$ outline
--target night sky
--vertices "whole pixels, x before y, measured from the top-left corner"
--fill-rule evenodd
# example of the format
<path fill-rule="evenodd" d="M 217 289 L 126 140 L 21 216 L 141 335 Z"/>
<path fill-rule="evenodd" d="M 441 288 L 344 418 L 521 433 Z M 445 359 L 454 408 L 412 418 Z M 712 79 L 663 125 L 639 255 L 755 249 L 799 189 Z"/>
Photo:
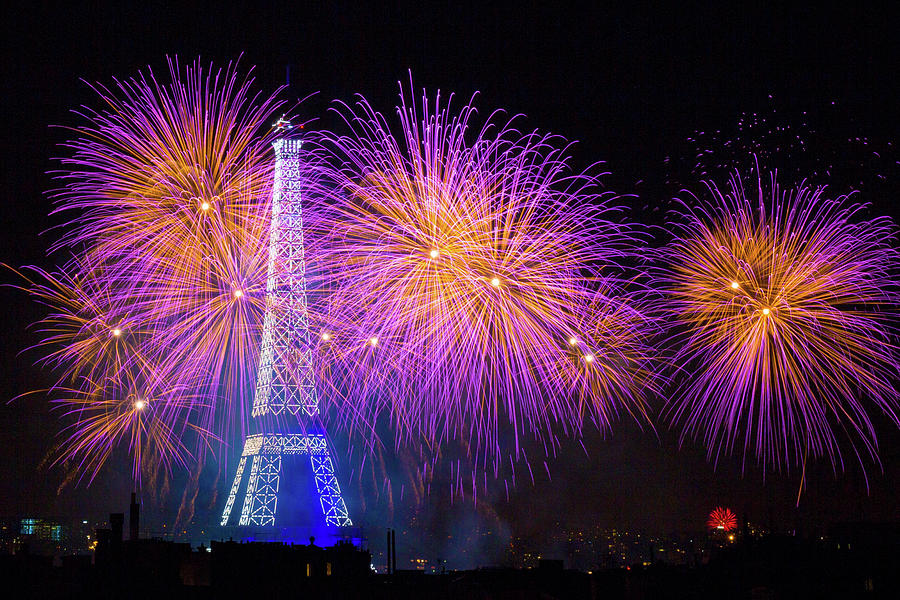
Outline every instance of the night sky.
<path fill-rule="evenodd" d="M 52 158 L 66 154 L 58 145 L 72 134 L 51 125 L 78 125 L 71 111 L 81 105 L 100 106 L 95 94 L 80 80 L 105 82 L 134 75 L 148 66 L 164 74 L 167 56 L 226 63 L 239 57 L 244 68 L 255 64 L 259 87 L 268 91 L 283 83 L 290 64 L 290 101 L 319 92 L 300 107 L 301 115 L 328 123 L 328 102 L 361 93 L 382 112 L 392 113 L 400 81 L 407 81 L 411 69 L 416 87 L 455 93 L 465 100 L 478 90 L 482 115 L 499 108 L 526 115 L 526 126 L 556 133 L 578 142 L 572 154 L 578 168 L 603 160 L 610 190 L 635 195 L 635 218 L 654 223 L 673 194 L 671 166 L 692 148 L 685 140 L 696 132 L 732 129 L 742 113 L 802 114 L 840 132 L 821 144 L 821 152 L 842 160 L 845 138 L 865 136 L 881 149 L 900 139 L 897 18 L 854 2 L 840 12 L 781 8 L 732 10 L 723 2 L 692 11 L 681 4 L 662 10 L 624 8 L 621 3 L 589 10 L 548 2 L 411 4 L 388 2 L 371 8 L 335 3 L 237 10 L 229 3 L 212 3 L 205 8 L 122 2 L 103 7 L 93 3 L 46 8 L 23 3 L 2 9 L 2 183 L 0 261 L 12 266 L 55 264 L 45 253 L 59 221 L 49 216 Z M 727 505 L 754 518 L 786 527 L 796 522 L 794 507 L 800 474 L 767 472 L 737 455 L 709 465 L 703 448 L 689 444 L 679 449 L 676 435 L 661 426 L 656 434 L 623 421 L 606 440 L 588 434 L 588 457 L 577 443 L 566 444 L 551 466 L 552 483 L 538 466 L 535 486 L 521 482 L 507 503 L 503 495 L 485 500 L 505 531 L 536 536 L 556 525 L 616 524 L 662 531 L 699 529 L 712 506 Z M 33 366 L 35 352 L 18 353 L 37 339 L 26 328 L 42 311 L 22 293 L 5 287 L 0 293 L 5 310 L 0 331 L 0 515 L 98 516 L 123 508 L 129 486 L 127 470 L 103 472 L 93 487 L 56 491 L 64 473 L 39 466 L 57 429 L 56 419 L 41 396 L 4 403 L 18 394 L 45 386 L 50 379 Z M 866 463 L 868 482 L 850 457 L 846 471 L 835 475 L 825 462 L 810 467 L 799 511 L 804 527 L 816 528 L 841 520 L 897 520 L 900 434 L 883 419 L 879 421 L 881 466 Z M 874 210 L 900 216 L 895 183 L 863 189 Z M 16 281 L 9 271 L 0 275 L 4 284 Z M 794 170 L 798 162 L 767 166 Z M 452 526 L 432 520 L 432 530 Z"/>

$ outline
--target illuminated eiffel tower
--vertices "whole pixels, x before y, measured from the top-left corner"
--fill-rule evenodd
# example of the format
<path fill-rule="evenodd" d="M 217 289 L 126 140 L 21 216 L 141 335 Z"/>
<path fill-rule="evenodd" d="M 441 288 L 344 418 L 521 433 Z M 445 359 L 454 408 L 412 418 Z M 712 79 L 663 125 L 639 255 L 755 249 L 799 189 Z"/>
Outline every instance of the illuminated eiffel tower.
<path fill-rule="evenodd" d="M 265 313 L 258 376 L 252 408 L 252 415 L 257 433 L 247 436 L 221 519 L 221 526 L 233 524 L 232 513 L 237 497 L 243 498 L 237 525 L 269 527 L 285 525 L 275 520 L 284 461 L 308 457 L 325 525 L 341 527 L 352 525 L 343 499 L 324 431 L 317 427 L 318 403 L 313 372 L 307 307 L 304 246 L 302 229 L 300 153 L 301 141 L 284 135 L 274 142 L 275 161 Z M 282 119 L 275 125 L 286 134 L 291 128 L 290 123 Z M 311 426 L 302 427 L 301 419 Z"/>

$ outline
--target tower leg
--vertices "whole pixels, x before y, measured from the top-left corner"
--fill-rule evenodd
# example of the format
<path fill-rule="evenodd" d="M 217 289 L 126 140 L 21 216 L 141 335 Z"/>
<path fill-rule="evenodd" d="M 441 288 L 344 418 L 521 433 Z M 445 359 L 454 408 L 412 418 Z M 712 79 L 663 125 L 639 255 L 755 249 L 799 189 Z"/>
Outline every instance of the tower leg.
<path fill-rule="evenodd" d="M 243 473 L 246 463 L 246 456 L 242 456 L 239 462 L 234 480 L 229 493 L 223 513 L 220 525 L 225 526 L 227 525 L 242 478 Z"/>
<path fill-rule="evenodd" d="M 319 447 L 314 453 L 310 452 L 310 461 L 314 476 L 316 488 L 320 498 L 320 504 L 327 526 L 348 526 L 352 525 L 335 473 L 329 450 L 322 435 L 319 440 Z"/>
<path fill-rule="evenodd" d="M 277 496 L 278 492 L 282 459 L 281 455 L 256 455 L 251 468 L 251 480 L 245 500 L 245 508 L 249 500 L 250 507 L 247 524 L 259 526 L 274 526 L 277 506 Z M 256 478 L 253 482 L 253 471 L 256 467 Z"/>
<path fill-rule="evenodd" d="M 251 469 L 247 488 L 243 502 L 242 509 L 239 521 L 239 526 L 245 526 L 249 524 L 251 506 L 253 501 L 254 494 L 258 476 L 260 456 L 254 455 L 251 462 Z"/>

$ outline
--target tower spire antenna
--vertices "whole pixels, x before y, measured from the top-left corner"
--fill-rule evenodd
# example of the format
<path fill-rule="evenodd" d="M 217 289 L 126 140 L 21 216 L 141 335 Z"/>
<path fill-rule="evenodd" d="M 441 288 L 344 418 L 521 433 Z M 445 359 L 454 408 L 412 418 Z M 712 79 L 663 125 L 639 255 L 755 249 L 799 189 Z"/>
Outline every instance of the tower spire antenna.
<path fill-rule="evenodd" d="M 291 121 L 287 119 L 285 114 L 281 114 L 283 115 L 273 124 L 273 128 L 280 132 L 284 135 L 293 128 Z"/>

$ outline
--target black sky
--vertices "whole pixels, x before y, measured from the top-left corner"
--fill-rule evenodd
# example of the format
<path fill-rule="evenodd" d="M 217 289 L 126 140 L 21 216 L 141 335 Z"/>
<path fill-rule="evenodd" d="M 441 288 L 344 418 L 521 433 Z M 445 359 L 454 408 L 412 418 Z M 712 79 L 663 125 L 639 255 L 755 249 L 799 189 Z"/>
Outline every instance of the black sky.
<path fill-rule="evenodd" d="M 664 157 L 678 152 L 692 131 L 724 127 L 744 111 L 762 110 L 772 95 L 790 109 L 819 107 L 837 101 L 860 132 L 886 141 L 899 140 L 897 67 L 900 61 L 896 16 L 855 2 L 838 9 L 764 7 L 732 8 L 728 2 L 695 7 L 642 8 L 619 2 L 593 5 L 525 1 L 511 5 L 502 2 L 380 3 L 286 3 L 234 8 L 245 3 L 96 3 L 16 3 L 2 9 L 2 180 L 0 261 L 13 266 L 54 263 L 44 255 L 54 233 L 40 234 L 54 224 L 45 192 L 54 186 L 47 174 L 67 132 L 48 126 L 78 124 L 70 111 L 83 104 L 98 106 L 97 98 L 80 80 L 107 82 L 132 76 L 149 65 L 162 74 L 167 56 L 224 63 L 243 54 L 242 65 L 256 65 L 259 84 L 266 91 L 284 83 L 286 66 L 291 65 L 291 100 L 320 92 L 302 108 L 307 118 L 321 117 L 331 98 L 349 100 L 359 91 L 384 112 L 391 112 L 400 81 L 412 70 L 416 85 L 469 96 L 478 90 L 483 113 L 498 108 L 527 115 L 527 125 L 578 140 L 574 158 L 581 168 L 600 159 L 612 173 L 608 181 L 617 192 L 642 194 L 641 205 L 662 205 L 666 188 L 634 186 L 636 181 L 660 179 Z M 554 466 L 554 482 L 519 487 L 495 512 L 518 529 L 547 527 L 560 513 L 575 521 L 625 522 L 660 530 L 695 528 L 712 505 L 727 504 L 743 511 L 789 513 L 799 482 L 797 475 L 771 474 L 749 465 L 743 474 L 739 458 L 723 460 L 717 471 L 706 462 L 703 449 L 690 446 L 679 450 L 674 435 L 662 430 L 658 437 L 624 423 L 611 439 L 593 441 L 589 458 L 578 448 L 568 448 Z M 37 468 L 57 424 L 38 398 L 0 406 L 0 516 L 34 512 L 66 514 L 93 506 L 88 494 L 68 490 L 56 496 L 61 473 Z M 898 432 L 882 427 L 883 470 L 868 464 L 870 493 L 856 467 L 835 477 L 827 465 L 812 467 L 803 506 L 813 525 L 848 519 L 897 519 Z M 0 293 L 6 316 L 1 327 L 0 388 L 3 400 L 45 384 L 47 378 L 30 365 L 35 354 L 15 355 L 35 339 L 25 328 L 42 314 L 23 294 L 4 288 Z M 94 491 L 123 490 L 122 477 L 111 473 Z M 866 198 L 898 215 L 896 198 Z M 102 504 L 96 514 L 119 508 Z M 579 494 L 566 488 L 579 481 Z"/>

